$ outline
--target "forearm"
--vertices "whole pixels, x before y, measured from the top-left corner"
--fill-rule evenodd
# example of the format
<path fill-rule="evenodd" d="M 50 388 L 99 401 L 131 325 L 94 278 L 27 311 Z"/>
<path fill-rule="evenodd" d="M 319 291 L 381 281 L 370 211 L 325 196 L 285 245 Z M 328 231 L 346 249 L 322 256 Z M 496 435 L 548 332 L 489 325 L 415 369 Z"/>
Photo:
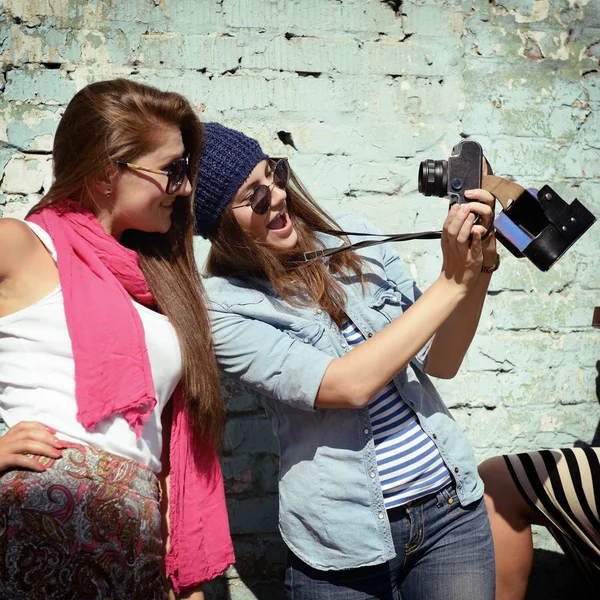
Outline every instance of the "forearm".
<path fill-rule="evenodd" d="M 458 371 L 474 336 L 479 322 L 488 287 L 491 279 L 491 274 L 482 273 L 470 294 L 464 298 L 448 318 L 440 327 L 435 334 L 428 352 L 425 368 L 426 373 L 435 377 L 447 379 L 454 377 Z"/>
<path fill-rule="evenodd" d="M 333 361 L 329 366 L 321 383 L 315 403 L 316 407 L 361 407 L 366 405 L 380 389 L 405 367 L 463 301 L 465 294 L 461 288 L 446 281 L 441 276 L 409 309 L 382 330 L 344 356 Z"/>
<path fill-rule="evenodd" d="M 425 373 L 440 378 L 448 379 L 454 377 L 458 371 L 475 334 L 480 319 L 483 306 L 493 271 L 498 267 L 498 259 L 495 236 L 492 230 L 490 235 L 483 236 L 482 241 L 482 269 L 474 287 L 471 291 L 435 334 L 428 352 L 425 367 Z M 468 198 L 478 201 L 470 203 L 470 209 L 481 211 L 481 203 L 487 204 L 490 211 L 494 201 L 492 196 L 483 190 L 471 190 L 464 193 Z M 493 218 L 492 212 L 487 218 Z M 488 168 L 484 164 L 484 171 Z M 486 227 L 490 227 L 491 220 Z"/>

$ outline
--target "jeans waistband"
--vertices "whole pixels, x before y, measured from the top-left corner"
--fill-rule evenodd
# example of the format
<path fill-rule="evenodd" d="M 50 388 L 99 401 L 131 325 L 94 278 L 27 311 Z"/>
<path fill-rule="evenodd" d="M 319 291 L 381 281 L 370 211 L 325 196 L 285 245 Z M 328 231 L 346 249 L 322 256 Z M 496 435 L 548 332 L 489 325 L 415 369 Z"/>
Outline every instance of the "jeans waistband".
<path fill-rule="evenodd" d="M 435 498 L 438 505 L 444 504 L 452 500 L 450 496 L 455 489 L 455 483 L 451 482 L 440 489 L 429 493 L 421 497 L 388 510 L 388 513 L 395 510 L 402 509 L 408 509 L 413 508 Z"/>

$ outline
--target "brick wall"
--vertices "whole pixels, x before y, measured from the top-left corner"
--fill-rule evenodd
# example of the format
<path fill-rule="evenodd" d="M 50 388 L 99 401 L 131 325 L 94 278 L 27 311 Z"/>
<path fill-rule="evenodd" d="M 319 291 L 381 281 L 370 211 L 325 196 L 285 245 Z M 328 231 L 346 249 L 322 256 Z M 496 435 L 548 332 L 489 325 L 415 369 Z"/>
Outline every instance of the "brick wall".
<path fill-rule="evenodd" d="M 1 0 L 0 5 L 0 215 L 21 216 L 50 187 L 52 138 L 61 114 L 73 93 L 89 82 L 122 75 L 187 95 L 204 121 L 217 120 L 257 136 L 268 153 L 287 156 L 309 189 L 330 212 L 357 212 L 391 232 L 439 229 L 447 207 L 446 200 L 426 198 L 417 193 L 417 170 L 420 160 L 445 158 L 463 135 L 480 141 L 497 174 L 514 178 L 526 187 L 549 183 L 569 202 L 576 196 L 598 216 L 600 209 L 599 111 L 600 105 L 600 4 L 594 1 L 524 0 L 487 1 L 273 0 Z M 480 459 L 503 452 L 599 441 L 598 368 L 600 337 L 590 326 L 593 306 L 599 305 L 599 226 L 595 226 L 546 274 L 501 250 L 503 267 L 494 275 L 478 334 L 458 377 L 438 385 L 456 417 L 468 431 Z M 267 421 L 249 396 L 229 384 L 230 410 L 223 463 L 238 562 L 229 579 L 213 586 L 210 595 L 235 598 L 280 598 L 283 552 L 277 531 L 277 446 Z M 407 242 L 397 248 L 417 282 L 425 288 L 436 277 L 441 262 L 438 242 Z M 532 597 L 561 598 L 567 580 L 549 568 Z M 555 552 L 555 543 L 543 532 L 535 532 L 540 552 Z M 198 242 L 200 262 L 207 246 Z"/>

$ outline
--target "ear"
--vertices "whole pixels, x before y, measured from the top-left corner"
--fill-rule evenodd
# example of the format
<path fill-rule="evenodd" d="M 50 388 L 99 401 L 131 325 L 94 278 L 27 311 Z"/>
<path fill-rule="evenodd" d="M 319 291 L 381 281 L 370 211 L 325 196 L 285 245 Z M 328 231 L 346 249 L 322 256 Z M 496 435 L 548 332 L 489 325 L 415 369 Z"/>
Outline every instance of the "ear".
<path fill-rule="evenodd" d="M 119 174 L 119 166 L 111 164 L 106 166 L 103 170 L 98 173 L 94 179 L 94 190 L 99 194 L 104 195 L 114 187 L 117 178 Z"/>

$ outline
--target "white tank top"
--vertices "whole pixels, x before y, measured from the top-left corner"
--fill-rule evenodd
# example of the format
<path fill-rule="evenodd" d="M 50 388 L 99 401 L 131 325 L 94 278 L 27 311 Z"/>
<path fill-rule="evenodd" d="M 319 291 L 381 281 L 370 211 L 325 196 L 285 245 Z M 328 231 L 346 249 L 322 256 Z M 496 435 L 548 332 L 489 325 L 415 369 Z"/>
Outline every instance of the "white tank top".
<path fill-rule="evenodd" d="M 161 412 L 180 380 L 182 368 L 180 347 L 175 331 L 168 318 L 132 301 L 143 324 L 157 401 L 157 406 L 144 426 L 140 439 L 136 439 L 136 435 L 122 416 L 113 416 L 100 422 L 93 432 L 85 429 L 76 419 L 77 407 L 75 397 L 74 362 L 70 338 L 67 327 L 61 286 L 34 304 L 0 319 L 0 416 L 10 428 L 21 421 L 38 421 L 55 429 L 59 439 L 87 444 L 135 460 L 159 473 L 162 441 Z M 36 224 L 26 222 L 49 250 L 56 262 L 56 252 L 50 236 Z"/>

